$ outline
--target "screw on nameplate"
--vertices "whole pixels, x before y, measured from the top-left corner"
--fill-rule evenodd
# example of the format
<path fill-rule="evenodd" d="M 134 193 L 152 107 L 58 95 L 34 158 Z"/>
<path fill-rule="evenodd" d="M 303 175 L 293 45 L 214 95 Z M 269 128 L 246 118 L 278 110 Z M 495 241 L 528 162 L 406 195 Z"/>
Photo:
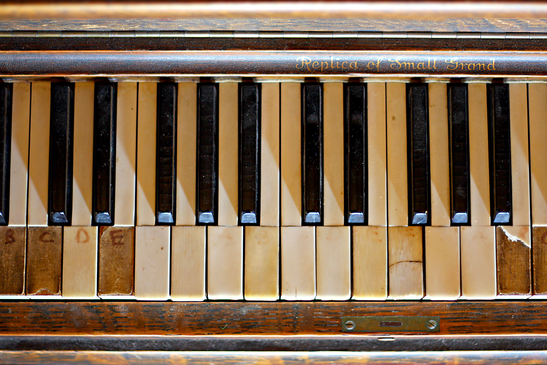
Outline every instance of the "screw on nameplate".
<path fill-rule="evenodd" d="M 440 329 L 440 321 L 439 317 L 433 316 L 354 316 L 352 317 L 342 317 L 342 332 L 427 332 L 438 332 Z"/>

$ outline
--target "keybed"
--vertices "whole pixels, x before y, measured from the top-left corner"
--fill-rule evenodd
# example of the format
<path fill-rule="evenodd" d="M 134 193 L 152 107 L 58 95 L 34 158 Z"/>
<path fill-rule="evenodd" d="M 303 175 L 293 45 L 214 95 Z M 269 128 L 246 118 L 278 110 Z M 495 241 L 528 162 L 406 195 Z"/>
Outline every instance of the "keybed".
<path fill-rule="evenodd" d="M 545 84 L 433 82 L 412 79 L 406 82 L 320 81 L 308 79 L 301 82 L 172 82 L 14 82 L 0 85 L 0 119 L 4 132 L 0 137 L 0 209 L 1 271 L 0 296 L 21 299 L 65 298 L 84 299 L 131 298 L 139 300 L 349 300 L 422 299 L 441 300 L 543 297 L 547 292 L 544 281 L 547 251 L 541 249 L 545 243 L 545 160 Z"/>

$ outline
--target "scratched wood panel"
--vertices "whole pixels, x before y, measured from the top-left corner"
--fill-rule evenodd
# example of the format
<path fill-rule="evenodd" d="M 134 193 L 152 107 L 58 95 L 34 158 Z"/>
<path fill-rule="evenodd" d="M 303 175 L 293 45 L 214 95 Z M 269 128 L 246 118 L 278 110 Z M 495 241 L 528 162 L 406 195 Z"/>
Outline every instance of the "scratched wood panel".
<path fill-rule="evenodd" d="M 26 244 L 26 227 L 0 227 L 0 296 L 9 295 L 24 295 L 25 262 Z"/>
<path fill-rule="evenodd" d="M 385 38 L 380 34 L 370 35 L 370 37 L 358 37 L 351 33 L 334 37 L 329 36 L 308 38 L 296 37 L 277 37 L 274 33 L 270 38 L 265 35 L 256 38 L 246 37 L 214 37 L 184 36 L 184 32 L 174 32 L 170 34 L 165 34 L 161 37 L 154 37 L 154 32 L 147 37 L 142 34 L 138 37 L 94 37 L 92 33 L 68 37 L 48 37 L 46 43 L 42 37 L 35 37 L 31 34 L 27 37 L 4 37 L 0 45 L 0 50 L 4 51 L 25 49 L 26 50 L 69 50 L 73 49 L 84 50 L 122 50 L 126 51 L 149 50 L 242 50 L 333 50 L 337 51 L 341 49 L 348 50 L 406 50 L 417 51 L 434 49 L 439 50 L 465 51 L 474 50 L 490 50 L 494 51 L 507 50 L 515 51 L 520 50 L 534 50 L 541 51 L 547 48 L 547 39 L 541 38 L 526 41 L 516 38 L 491 38 L 487 39 L 455 37 L 437 38 L 409 38 L 403 33 L 399 37 Z M 371 64 L 370 68 L 377 67 L 377 64 Z"/>
<path fill-rule="evenodd" d="M 98 294 L 102 297 L 125 297 L 134 295 L 134 273 L 135 257 L 134 234 L 134 227 L 101 227 L 99 233 L 99 273 Z"/>
<path fill-rule="evenodd" d="M 531 251 L 530 230 L 530 226 L 515 226 L 507 227 L 497 226 L 496 231 L 497 277 L 498 295 L 508 296 L 525 297 L 531 295 Z"/>
<path fill-rule="evenodd" d="M 534 295 L 539 295 L 543 296 L 547 295 L 547 227 L 535 226 L 532 229 L 532 238 L 533 280 L 533 291 Z"/>
<path fill-rule="evenodd" d="M 371 302 L 267 302 L 263 303 L 249 302 L 142 302 L 131 301 L 73 302 L 46 302 L 20 301 L 20 302 L 0 302 L 0 332 L 4 335 L 27 334 L 47 334 L 68 335 L 72 334 L 161 335 L 273 335 L 341 335 L 341 316 L 438 316 L 440 320 L 439 331 L 428 335 L 453 335 L 496 334 L 500 335 L 535 334 L 547 334 L 547 314 L 544 303 L 539 301 L 500 301 L 424 302 L 403 301 Z"/>
<path fill-rule="evenodd" d="M 29 227 L 28 232 L 27 255 L 26 278 L 26 294 L 37 296 L 57 296 L 61 294 L 62 251 L 63 238 L 62 235 L 62 227 L 53 227 Z"/>

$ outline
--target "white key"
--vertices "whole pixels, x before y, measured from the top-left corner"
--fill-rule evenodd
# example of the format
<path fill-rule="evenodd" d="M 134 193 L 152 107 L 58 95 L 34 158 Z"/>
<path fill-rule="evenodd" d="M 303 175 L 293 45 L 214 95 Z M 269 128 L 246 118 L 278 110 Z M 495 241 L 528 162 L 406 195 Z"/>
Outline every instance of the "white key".
<path fill-rule="evenodd" d="M 81 82 L 75 84 L 74 108 L 73 155 L 73 176 L 72 225 L 77 226 L 89 226 L 91 223 L 93 172 L 93 137 L 94 115 L 94 82 Z"/>
<path fill-rule="evenodd" d="M 137 226 L 135 230 L 135 297 L 139 300 L 165 300 L 169 299 L 170 265 L 170 227 L 161 226 L 145 227 L 141 227 Z"/>
<path fill-rule="evenodd" d="M 63 228 L 63 249 L 62 292 L 63 297 L 74 299 L 98 299 L 97 294 L 97 271 L 98 252 L 97 227 L 80 227 L 72 226 Z"/>
<path fill-rule="evenodd" d="M 267 227 L 245 226 L 245 300 L 277 300 L 279 297 L 279 227 Z"/>
<path fill-rule="evenodd" d="M 138 114 L 137 173 L 137 226 L 153 226 L 155 222 L 156 167 L 156 126 L 157 84 L 149 82 L 139 82 L 138 105 Z"/>
<path fill-rule="evenodd" d="M 9 197 L 10 201 L 9 226 L 25 226 L 27 222 L 27 186 L 29 159 L 29 143 L 30 99 L 31 96 L 30 91 L 31 87 L 30 83 L 17 82 L 13 84 L 12 115 L 11 148 L 10 177 L 10 193 Z"/>
<path fill-rule="evenodd" d="M 311 300 L 315 299 L 316 293 L 315 245 L 315 227 L 281 227 L 281 299 L 288 300 Z"/>
<path fill-rule="evenodd" d="M 408 225 L 408 196 L 407 173 L 407 155 L 406 96 L 406 84 L 402 83 L 387 83 L 386 98 L 387 96 L 387 153 L 388 159 L 387 164 L 388 198 L 388 224 L 391 226 L 404 226 Z"/>
<path fill-rule="evenodd" d="M 301 85 L 298 83 L 288 83 L 281 83 L 281 218 L 283 226 L 300 226 L 302 221 L 301 170 Z"/>
<path fill-rule="evenodd" d="M 443 83 L 431 83 L 428 85 L 429 91 L 429 122 L 430 144 L 430 167 L 431 189 L 431 226 L 450 226 L 450 183 L 449 160 L 449 139 L 448 118 L 447 95 L 447 85 Z"/>
<path fill-rule="evenodd" d="M 280 206 L 280 147 L 279 143 L 280 133 L 280 111 L 279 83 L 263 83 L 261 87 L 261 154 L 260 171 L 261 177 L 260 182 L 261 186 L 260 207 L 260 226 L 279 226 Z"/>
<path fill-rule="evenodd" d="M 486 88 L 485 83 L 470 83 L 468 87 L 469 113 L 469 145 L 470 167 L 471 218 L 471 224 L 474 226 L 490 226 L 491 221 L 490 214 L 489 162 L 488 131 Z"/>
<path fill-rule="evenodd" d="M 386 173 L 387 169 L 386 156 L 386 83 L 367 83 L 367 100 L 368 106 L 367 110 L 368 118 L 367 122 L 368 126 L 368 220 L 368 224 L 372 226 L 387 226 L 387 178 Z"/>
<path fill-rule="evenodd" d="M 172 230 L 171 290 L 171 299 L 179 301 L 201 301 L 206 299 L 205 276 L 206 248 L 206 227 L 202 226 L 174 226 Z"/>
<path fill-rule="evenodd" d="M 344 226 L 344 118 L 343 107 L 344 103 L 343 88 L 343 83 L 339 82 L 329 82 L 323 84 L 324 102 L 323 110 L 324 120 L 324 210 L 324 226 Z"/>
<path fill-rule="evenodd" d="M 218 227 L 208 226 L 207 249 L 207 295 L 209 299 L 216 300 L 234 300 L 243 299 L 243 227 Z"/>
<path fill-rule="evenodd" d="M 350 227 L 316 227 L 316 239 L 317 261 L 316 265 L 317 273 L 317 293 L 316 298 L 322 300 L 348 300 L 351 296 L 351 250 Z"/>
<path fill-rule="evenodd" d="M 28 226 L 47 226 L 48 222 L 48 189 L 49 167 L 49 150 L 50 116 L 51 86 L 49 82 L 32 82 L 31 111 L 30 142 L 29 163 L 28 212 Z"/>
<path fill-rule="evenodd" d="M 176 221 L 177 225 L 194 225 L 196 214 L 195 208 L 196 200 L 196 170 L 197 112 L 197 84 L 189 82 L 178 83 L 177 128 L 177 186 L 176 197 L 177 201 L 176 214 Z"/>
<path fill-rule="evenodd" d="M 531 208 L 532 222 L 533 226 L 543 226 L 547 225 L 547 142 L 547 120 L 547 101 L 547 83 L 530 83 L 528 86 L 528 98 L 530 147 L 531 195 L 533 203 Z"/>
<path fill-rule="evenodd" d="M 219 226 L 237 226 L 238 222 L 238 84 L 233 82 L 219 83 L 219 157 L 218 168 L 219 172 L 218 209 L 218 222 Z"/>
<path fill-rule="evenodd" d="M 425 272 L 426 298 L 434 300 L 457 300 L 460 296 L 460 240 L 458 227 L 425 227 L 426 232 L 425 237 Z"/>
<path fill-rule="evenodd" d="M 472 299 L 477 300 L 494 299 L 497 293 L 496 274 L 496 252 L 495 227 L 487 226 L 475 226 L 465 227 L 464 225 L 461 229 L 461 281 L 462 299 Z"/>
<path fill-rule="evenodd" d="M 360 300 L 386 300 L 388 293 L 388 255 L 387 227 L 383 226 L 353 226 L 353 299 Z"/>
<path fill-rule="evenodd" d="M 422 227 L 416 226 L 410 227 L 388 227 L 389 257 L 389 296 L 394 299 L 421 299 L 424 293 L 423 282 Z"/>
<path fill-rule="evenodd" d="M 523 83 L 514 83 L 509 85 L 510 101 L 510 119 L 511 141 L 511 167 L 512 201 L 513 219 L 512 224 L 515 226 L 526 226 L 530 225 L 530 207 L 529 174 L 528 121 L 528 91 L 527 84 Z"/>
<path fill-rule="evenodd" d="M 137 117 L 137 83 L 131 82 L 120 82 L 117 86 L 117 105 L 116 136 L 116 166 L 115 207 L 115 216 L 114 218 L 116 226 L 135 226 L 135 205 L 136 153 L 137 131 L 136 127 Z"/>

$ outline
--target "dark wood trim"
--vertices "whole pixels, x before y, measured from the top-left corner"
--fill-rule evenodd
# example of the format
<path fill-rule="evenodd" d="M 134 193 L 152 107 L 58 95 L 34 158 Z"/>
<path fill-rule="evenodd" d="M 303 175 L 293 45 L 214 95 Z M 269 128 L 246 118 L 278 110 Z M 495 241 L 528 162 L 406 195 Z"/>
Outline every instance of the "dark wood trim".
<path fill-rule="evenodd" d="M 143 34 L 137 37 L 133 34 L 109 37 L 100 36 L 100 32 L 90 33 L 86 36 L 53 36 L 45 38 L 30 32 L 26 36 L 6 37 L 1 38 L 0 51 L 140 51 L 144 50 L 153 51 L 185 51 L 196 50 L 213 51 L 236 50 L 244 51 L 257 50 L 270 51 L 274 50 L 283 51 L 291 51 L 304 50 L 309 51 L 326 50 L 337 51 L 341 50 L 348 51 L 440 51 L 444 50 L 457 51 L 542 51 L 547 49 L 547 38 L 522 39 L 512 38 L 492 38 L 488 39 L 472 38 L 406 38 L 402 35 L 396 38 L 384 38 L 381 33 L 371 37 L 363 38 L 348 34 L 334 38 L 325 36 L 312 36 L 308 38 L 271 36 L 249 38 L 243 37 L 216 37 L 180 36 L 156 36 Z"/>
<path fill-rule="evenodd" d="M 547 52 L 453 52 L 439 51 L 423 52 L 401 51 L 384 52 L 376 51 L 245 51 L 95 51 L 55 51 L 49 52 L 26 51 L 22 52 L 0 52 L 0 76 L 15 76 L 36 75 L 56 77 L 73 76 L 129 76 L 133 75 L 148 76 L 200 76 L 231 75 L 250 76 L 259 75 L 280 76 L 284 75 L 297 76 L 343 75 L 360 76 L 380 76 L 406 75 L 415 77 L 441 75 L 455 77 L 473 77 L 477 76 L 502 77 L 545 76 L 547 72 Z"/>
<path fill-rule="evenodd" d="M 400 351 L 527 351 L 544 350 L 547 346 L 547 336 L 402 336 L 396 335 L 391 337 L 364 335 L 338 336 L 249 336 L 245 335 L 219 336 L 93 336 L 4 336 L 0 335 L 0 350 L 5 351 L 36 351 L 40 350 L 55 351 L 262 351 L 334 351 L 357 352 L 387 351 L 391 352 Z"/>
<path fill-rule="evenodd" d="M 438 316 L 440 320 L 440 332 L 429 333 L 431 336 L 446 335 L 547 335 L 547 314 L 544 301 L 524 301 L 456 302 L 429 302 L 425 301 L 407 302 L 282 302 L 264 303 L 242 302 L 201 302 L 197 303 L 165 302 L 47 302 L 33 301 L 0 303 L 0 335 L 193 335 L 342 335 L 341 316 Z M 374 336 L 394 334 L 387 332 L 383 334 L 379 333 L 369 334 Z M 398 331 L 397 335 L 406 334 Z M 409 334 L 420 335 L 414 332 Z"/>

